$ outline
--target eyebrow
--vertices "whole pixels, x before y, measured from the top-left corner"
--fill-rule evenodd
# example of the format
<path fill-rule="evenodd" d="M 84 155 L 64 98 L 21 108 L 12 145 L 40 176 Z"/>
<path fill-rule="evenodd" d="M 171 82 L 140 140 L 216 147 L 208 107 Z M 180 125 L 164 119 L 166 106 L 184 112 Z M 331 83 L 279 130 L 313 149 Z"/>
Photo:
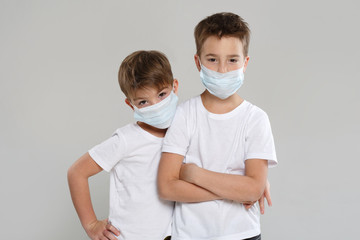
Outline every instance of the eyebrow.
<path fill-rule="evenodd" d="M 210 53 L 208 54 L 206 54 L 205 57 L 207 57 L 212 56 L 217 57 L 218 55 Z"/>
<path fill-rule="evenodd" d="M 218 55 L 217 54 L 209 53 L 210 54 L 206 54 L 205 57 L 214 56 L 214 57 L 218 57 Z M 227 55 L 227 57 L 239 57 L 240 59 L 241 56 L 237 54 L 233 54 L 231 55 Z"/>
<path fill-rule="evenodd" d="M 140 99 L 144 99 L 144 97 L 137 97 L 139 98 L 134 98 L 133 101 L 136 101 Z"/>
<path fill-rule="evenodd" d="M 139 96 L 141 97 L 134 98 L 133 101 L 136 101 L 140 99 L 146 99 L 146 97 L 145 97 Z M 163 91 L 165 89 L 169 87 L 163 87 L 159 92 L 159 93 Z"/>

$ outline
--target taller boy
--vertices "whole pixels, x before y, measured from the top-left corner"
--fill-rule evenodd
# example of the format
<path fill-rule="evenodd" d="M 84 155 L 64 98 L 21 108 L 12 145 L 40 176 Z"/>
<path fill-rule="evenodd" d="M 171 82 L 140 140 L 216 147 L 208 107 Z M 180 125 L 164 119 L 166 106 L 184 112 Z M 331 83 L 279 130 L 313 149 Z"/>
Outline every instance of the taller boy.
<path fill-rule="evenodd" d="M 172 236 L 172 240 L 237 239 L 260 239 L 260 216 L 258 206 L 254 204 L 248 211 L 243 203 L 255 202 L 260 198 L 264 191 L 266 184 L 268 166 L 275 166 L 277 162 L 272 132 L 267 114 L 259 108 L 242 99 L 236 92 L 242 84 L 249 59 L 248 54 L 250 31 L 245 21 L 234 13 L 218 13 L 204 19 L 195 27 L 195 38 L 197 50 L 195 57 L 195 63 L 200 73 L 200 77 L 206 89 L 202 94 L 187 101 L 180 105 L 163 143 L 163 152 L 159 167 L 158 180 L 159 193 L 162 198 L 177 201 L 175 209 Z"/>

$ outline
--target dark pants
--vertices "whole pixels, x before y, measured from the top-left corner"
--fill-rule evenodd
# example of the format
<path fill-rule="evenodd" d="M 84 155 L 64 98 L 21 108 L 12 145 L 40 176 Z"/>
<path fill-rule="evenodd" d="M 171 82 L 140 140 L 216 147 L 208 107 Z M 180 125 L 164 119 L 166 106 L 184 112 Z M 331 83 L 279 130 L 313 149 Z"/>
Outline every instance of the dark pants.
<path fill-rule="evenodd" d="M 253 237 L 245 239 L 243 240 L 261 240 L 261 233 L 260 235 Z"/>
<path fill-rule="evenodd" d="M 251 238 L 245 239 L 243 240 L 261 240 L 261 234 L 257 236 Z M 171 240 L 171 236 L 169 236 L 164 239 L 165 240 Z"/>

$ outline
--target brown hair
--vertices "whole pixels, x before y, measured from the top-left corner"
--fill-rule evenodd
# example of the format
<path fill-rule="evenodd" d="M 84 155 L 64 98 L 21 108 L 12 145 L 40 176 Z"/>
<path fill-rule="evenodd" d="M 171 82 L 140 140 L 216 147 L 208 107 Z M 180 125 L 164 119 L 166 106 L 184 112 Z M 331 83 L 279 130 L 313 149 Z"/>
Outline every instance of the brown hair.
<path fill-rule="evenodd" d="M 127 98 L 132 97 L 136 90 L 139 89 L 149 87 L 155 87 L 160 90 L 163 86 L 173 85 L 173 76 L 170 64 L 166 56 L 162 53 L 158 51 L 136 51 L 126 57 L 121 64 L 119 69 L 118 76 L 118 81 L 121 89 Z"/>
<path fill-rule="evenodd" d="M 250 37 L 250 30 L 247 23 L 239 16 L 233 13 L 227 12 L 222 13 L 217 13 L 207 17 L 197 24 L 194 32 L 195 40 L 196 44 L 197 54 L 200 55 L 203 45 L 206 39 L 211 36 L 218 36 L 219 39 L 224 36 L 229 37 L 235 37 L 239 38 L 243 45 L 243 52 L 246 58 L 248 52 Z"/>

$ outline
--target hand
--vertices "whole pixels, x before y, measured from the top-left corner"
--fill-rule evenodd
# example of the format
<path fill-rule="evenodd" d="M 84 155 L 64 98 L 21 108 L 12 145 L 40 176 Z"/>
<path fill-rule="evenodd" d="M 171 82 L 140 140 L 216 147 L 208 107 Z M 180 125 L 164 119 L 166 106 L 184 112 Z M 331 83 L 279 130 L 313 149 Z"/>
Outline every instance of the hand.
<path fill-rule="evenodd" d="M 195 176 L 195 172 L 198 167 L 196 164 L 192 163 L 187 163 L 189 164 L 183 164 L 181 167 L 179 175 L 179 179 L 190 183 L 194 183 L 194 180 L 193 176 Z"/>
<path fill-rule="evenodd" d="M 264 198 L 266 198 L 269 208 L 270 206 L 271 208 L 272 204 L 270 192 L 270 184 L 268 180 L 267 180 L 265 189 L 263 194 L 259 200 L 260 211 L 262 215 L 263 214 L 265 213 Z"/>
<path fill-rule="evenodd" d="M 258 200 L 260 208 L 260 213 L 263 214 L 265 213 L 265 209 L 264 198 L 266 198 L 269 207 L 273 206 L 272 205 L 272 204 L 270 192 L 270 184 L 267 180 L 264 192 L 260 199 Z M 253 203 L 244 203 L 244 205 L 247 210 L 251 208 L 256 202 L 251 202 Z"/>
<path fill-rule="evenodd" d="M 103 220 L 100 220 L 102 221 L 97 220 L 89 224 L 85 229 L 88 236 L 93 240 L 109 240 L 107 239 L 113 240 L 117 240 L 117 239 L 114 235 L 118 236 L 120 235 L 120 231 L 113 226 L 111 224 L 107 219 Z"/>

